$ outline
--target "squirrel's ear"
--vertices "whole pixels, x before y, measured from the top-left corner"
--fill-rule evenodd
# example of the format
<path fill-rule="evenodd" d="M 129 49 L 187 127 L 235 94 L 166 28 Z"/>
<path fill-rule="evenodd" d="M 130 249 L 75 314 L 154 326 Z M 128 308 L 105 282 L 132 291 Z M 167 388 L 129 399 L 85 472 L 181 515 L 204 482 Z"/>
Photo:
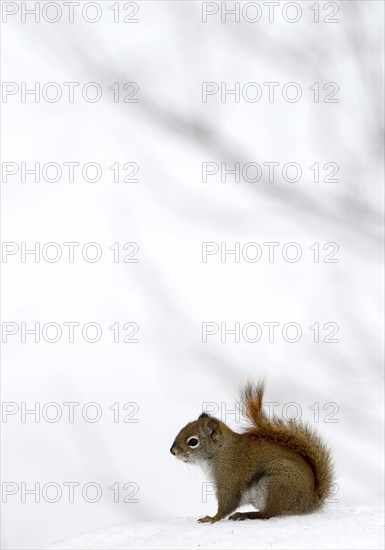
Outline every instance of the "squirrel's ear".
<path fill-rule="evenodd" d="M 200 419 L 208 418 L 211 416 L 208 413 L 204 412 L 197 418 Z"/>
<path fill-rule="evenodd" d="M 219 432 L 220 432 L 220 425 L 218 421 L 214 418 L 209 417 L 209 419 L 206 424 L 207 434 L 208 432 L 209 437 L 215 441 Z"/>

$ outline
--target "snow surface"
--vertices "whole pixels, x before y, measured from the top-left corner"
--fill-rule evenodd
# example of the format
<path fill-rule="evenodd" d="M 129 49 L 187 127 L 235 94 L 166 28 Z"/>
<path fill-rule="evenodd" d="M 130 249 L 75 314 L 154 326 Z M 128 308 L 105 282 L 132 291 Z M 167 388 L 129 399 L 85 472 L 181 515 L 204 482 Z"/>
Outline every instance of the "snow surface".
<path fill-rule="evenodd" d="M 140 548 L 235 548 L 314 549 L 384 549 L 384 515 L 382 510 L 369 507 L 360 507 L 336 506 L 311 515 L 274 518 L 267 521 L 252 521 L 234 522 L 226 519 L 213 525 L 197 523 L 196 518 L 181 518 L 102 528 L 50 545 L 48 549 L 117 549 Z"/>

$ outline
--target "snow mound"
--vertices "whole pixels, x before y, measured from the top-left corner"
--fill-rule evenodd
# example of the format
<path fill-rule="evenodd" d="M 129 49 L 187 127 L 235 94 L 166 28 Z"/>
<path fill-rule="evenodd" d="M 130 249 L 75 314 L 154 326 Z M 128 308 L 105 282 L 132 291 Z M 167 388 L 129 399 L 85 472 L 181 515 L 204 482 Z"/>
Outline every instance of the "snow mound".
<path fill-rule="evenodd" d="M 61 549 L 106 549 L 157 548 L 161 549 L 170 548 L 214 548 L 218 549 L 243 548 L 264 549 L 268 548 L 283 549 L 383 549 L 383 510 L 366 507 L 357 507 L 337 506 L 310 515 L 274 518 L 267 521 L 253 520 L 238 522 L 223 520 L 213 525 L 197 523 L 196 518 L 181 518 L 152 522 L 148 522 L 103 528 L 50 545 L 48 550 Z"/>

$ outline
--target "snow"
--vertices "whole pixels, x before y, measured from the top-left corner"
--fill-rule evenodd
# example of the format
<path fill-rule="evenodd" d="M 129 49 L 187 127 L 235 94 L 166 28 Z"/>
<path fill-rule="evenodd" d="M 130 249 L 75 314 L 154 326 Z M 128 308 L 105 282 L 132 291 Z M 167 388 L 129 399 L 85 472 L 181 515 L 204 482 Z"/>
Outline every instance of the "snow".
<path fill-rule="evenodd" d="M 267 521 L 251 521 L 233 522 L 226 519 L 213 525 L 197 523 L 196 518 L 178 518 L 160 521 L 146 522 L 98 529 L 51 545 L 47 548 L 51 550 L 68 549 L 117 549 L 140 548 L 244 548 L 263 549 L 267 548 L 282 549 L 364 549 L 379 549 L 384 547 L 383 532 L 383 512 L 380 508 L 362 507 L 353 507 L 340 505 L 327 508 L 311 515 L 274 518 Z"/>

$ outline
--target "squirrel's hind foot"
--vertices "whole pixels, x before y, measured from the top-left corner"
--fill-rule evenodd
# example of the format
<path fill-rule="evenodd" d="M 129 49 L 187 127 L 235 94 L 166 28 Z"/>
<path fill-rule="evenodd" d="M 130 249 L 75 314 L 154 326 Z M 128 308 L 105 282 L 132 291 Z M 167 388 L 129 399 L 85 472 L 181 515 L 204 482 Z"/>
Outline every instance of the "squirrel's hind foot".
<path fill-rule="evenodd" d="M 238 521 L 243 521 L 249 519 L 267 519 L 270 517 L 264 515 L 263 512 L 247 512 L 241 513 L 243 512 L 237 512 L 239 513 L 232 514 L 229 518 L 229 520 Z"/>

